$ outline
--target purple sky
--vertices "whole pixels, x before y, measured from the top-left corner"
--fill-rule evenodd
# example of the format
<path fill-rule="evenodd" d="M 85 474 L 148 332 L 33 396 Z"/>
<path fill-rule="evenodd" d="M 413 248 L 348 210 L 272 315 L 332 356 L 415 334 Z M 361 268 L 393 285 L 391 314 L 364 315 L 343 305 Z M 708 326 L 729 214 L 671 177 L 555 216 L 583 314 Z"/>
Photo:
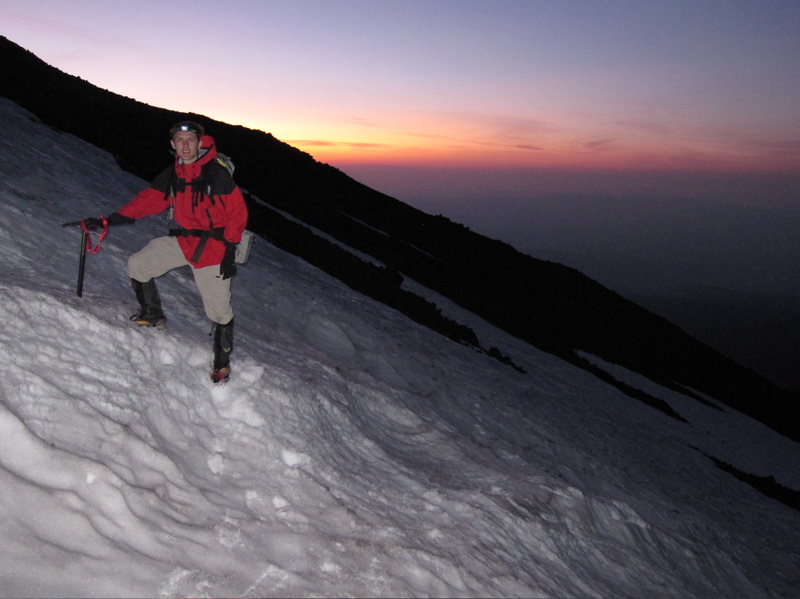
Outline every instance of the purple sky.
<path fill-rule="evenodd" d="M 795 193 L 800 161 L 800 4 L 797 0 L 726 1 L 537 1 L 533 0 L 341 1 L 322 0 L 134 1 L 130 2 L 5 0 L 0 5 L 0 32 L 56 67 L 112 91 L 160 107 L 197 112 L 213 118 L 266 131 L 373 186 L 407 201 L 456 198 L 461 194 L 533 195 L 568 192 L 724 197 L 769 175 L 783 191 L 763 200 L 785 201 Z"/>

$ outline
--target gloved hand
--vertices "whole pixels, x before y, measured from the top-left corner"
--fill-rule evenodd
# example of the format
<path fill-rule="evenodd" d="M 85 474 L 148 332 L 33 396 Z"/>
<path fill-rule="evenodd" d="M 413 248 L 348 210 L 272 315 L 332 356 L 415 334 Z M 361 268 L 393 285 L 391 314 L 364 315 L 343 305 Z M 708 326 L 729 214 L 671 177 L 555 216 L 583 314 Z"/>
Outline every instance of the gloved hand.
<path fill-rule="evenodd" d="M 134 223 L 135 219 L 122 215 L 117 212 L 115 212 L 105 218 L 108 226 L 116 226 Z M 103 223 L 102 218 L 91 217 L 83 220 L 83 222 L 88 230 L 94 230 L 103 228 Z"/>
<path fill-rule="evenodd" d="M 103 224 L 102 217 L 99 218 L 93 217 L 82 220 L 82 222 L 86 229 L 91 230 L 95 230 L 103 228 Z"/>
<path fill-rule="evenodd" d="M 223 280 L 229 279 L 235 275 L 237 271 L 237 267 L 235 263 L 235 257 L 237 244 L 224 240 L 225 248 L 225 253 L 220 266 L 220 273 Z"/>

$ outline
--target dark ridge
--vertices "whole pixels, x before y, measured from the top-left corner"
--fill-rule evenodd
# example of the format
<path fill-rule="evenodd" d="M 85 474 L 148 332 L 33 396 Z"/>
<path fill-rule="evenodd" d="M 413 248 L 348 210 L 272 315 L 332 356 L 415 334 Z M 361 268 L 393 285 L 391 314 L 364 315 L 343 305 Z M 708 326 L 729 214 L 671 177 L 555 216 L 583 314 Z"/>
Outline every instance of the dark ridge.
<path fill-rule="evenodd" d="M 749 485 L 763 495 L 779 502 L 797 511 L 800 511 L 800 492 L 787 487 L 777 482 L 773 475 L 763 477 L 747 473 L 694 447 L 692 447 L 713 462 L 717 468 L 732 475 L 739 480 Z"/>

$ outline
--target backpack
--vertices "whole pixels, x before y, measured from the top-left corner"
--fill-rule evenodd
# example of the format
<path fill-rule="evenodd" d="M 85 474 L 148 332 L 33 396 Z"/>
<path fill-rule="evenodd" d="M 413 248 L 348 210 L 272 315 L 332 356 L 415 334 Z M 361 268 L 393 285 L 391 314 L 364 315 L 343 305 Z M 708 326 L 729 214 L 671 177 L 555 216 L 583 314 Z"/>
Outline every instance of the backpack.
<path fill-rule="evenodd" d="M 236 249 L 235 258 L 235 263 L 240 264 L 246 263 L 249 257 L 250 251 L 254 241 L 254 234 L 249 230 L 245 229 L 242 233 L 242 237 Z M 222 166 L 226 168 L 231 176 L 234 174 L 235 166 L 230 157 L 218 151 L 215 161 Z"/>
<path fill-rule="evenodd" d="M 233 177 L 235 166 L 231 159 L 226 155 L 217 151 L 217 155 L 214 160 L 219 164 L 227 169 L 232 178 Z"/>

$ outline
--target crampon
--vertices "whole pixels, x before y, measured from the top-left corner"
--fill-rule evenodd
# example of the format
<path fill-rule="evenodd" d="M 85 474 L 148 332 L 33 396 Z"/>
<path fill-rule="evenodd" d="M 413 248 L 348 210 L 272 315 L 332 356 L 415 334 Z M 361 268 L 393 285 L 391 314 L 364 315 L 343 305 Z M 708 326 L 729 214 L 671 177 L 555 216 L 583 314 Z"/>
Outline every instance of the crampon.
<path fill-rule="evenodd" d="M 165 316 L 153 317 L 143 316 L 140 312 L 131 316 L 130 320 L 139 325 L 145 327 L 151 327 L 160 330 L 165 330 L 167 327 L 167 319 Z"/>
<path fill-rule="evenodd" d="M 231 372 L 229 367 L 223 367 L 218 369 L 211 373 L 210 378 L 213 384 L 218 385 L 222 385 L 228 382 Z"/>

